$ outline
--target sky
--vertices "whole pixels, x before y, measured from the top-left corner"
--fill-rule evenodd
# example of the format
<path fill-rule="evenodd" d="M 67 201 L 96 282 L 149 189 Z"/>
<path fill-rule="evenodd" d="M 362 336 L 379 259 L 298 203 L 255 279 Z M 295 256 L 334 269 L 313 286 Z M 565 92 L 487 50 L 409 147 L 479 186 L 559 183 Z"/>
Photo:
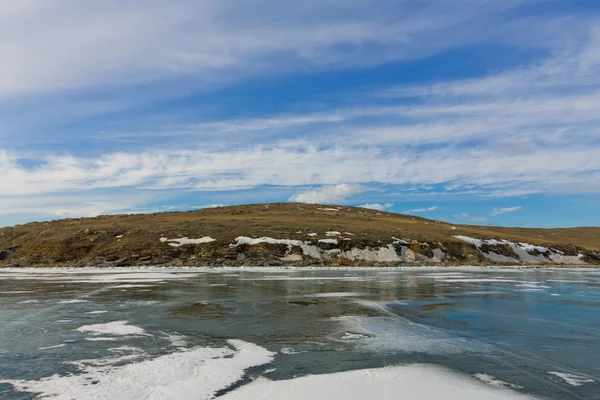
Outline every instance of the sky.
<path fill-rule="evenodd" d="M 161 0 L 146 2 L 127 0 L 19 0 L 0 3 L 0 226 L 43 220 L 104 214 L 170 211 L 249 203 L 292 202 L 343 204 L 409 214 L 456 223 L 534 227 L 600 226 L 600 3 L 592 1 L 531 0 L 301 0 Z"/>

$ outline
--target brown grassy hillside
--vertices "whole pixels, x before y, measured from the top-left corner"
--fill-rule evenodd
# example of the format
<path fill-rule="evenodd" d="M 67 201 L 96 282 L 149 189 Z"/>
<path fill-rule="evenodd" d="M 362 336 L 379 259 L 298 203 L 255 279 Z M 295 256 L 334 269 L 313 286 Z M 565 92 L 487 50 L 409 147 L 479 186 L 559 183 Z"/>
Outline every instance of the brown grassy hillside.
<path fill-rule="evenodd" d="M 483 239 L 505 239 L 515 242 L 523 242 L 557 248 L 567 252 L 584 251 L 593 259 L 595 252 L 600 252 L 600 227 L 557 229 L 508 228 L 450 224 L 418 217 L 345 206 L 311 205 L 292 203 L 265 204 L 234 206 L 185 212 L 127 215 L 114 215 L 33 223 L 0 229 L 0 266 L 91 265 L 148 265 L 153 264 L 197 265 L 234 264 L 238 252 L 229 246 L 237 236 L 260 237 L 265 236 L 282 239 L 308 240 L 307 233 L 319 233 L 311 239 L 325 238 L 325 231 L 351 232 L 351 244 L 360 248 L 390 243 L 393 237 L 407 241 L 415 252 L 419 253 L 423 243 L 442 248 L 447 252 L 456 253 L 449 261 L 458 262 L 476 262 L 476 252 L 452 236 L 462 235 Z M 280 256 L 284 249 L 281 245 L 254 246 L 245 262 L 251 264 L 255 255 L 255 263 L 266 262 L 274 258 L 271 253 Z M 173 247 L 159 241 L 160 237 L 173 238 L 197 238 L 209 236 L 217 240 L 211 243 Z M 329 211 L 325 208 L 336 208 L 340 211 Z"/>

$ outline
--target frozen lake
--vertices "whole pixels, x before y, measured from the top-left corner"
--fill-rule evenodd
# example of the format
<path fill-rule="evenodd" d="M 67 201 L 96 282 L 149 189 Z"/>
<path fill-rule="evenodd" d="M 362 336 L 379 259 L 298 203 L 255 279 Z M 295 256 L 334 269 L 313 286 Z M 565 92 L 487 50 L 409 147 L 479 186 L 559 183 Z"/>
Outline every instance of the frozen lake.
<path fill-rule="evenodd" d="M 309 398 L 313 399 L 396 398 L 400 390 L 411 398 L 503 398 L 598 399 L 600 391 L 600 269 L 510 269 L 456 268 L 376 269 L 158 269 L 0 270 L 0 399 L 58 398 L 155 399 L 244 399 Z"/>

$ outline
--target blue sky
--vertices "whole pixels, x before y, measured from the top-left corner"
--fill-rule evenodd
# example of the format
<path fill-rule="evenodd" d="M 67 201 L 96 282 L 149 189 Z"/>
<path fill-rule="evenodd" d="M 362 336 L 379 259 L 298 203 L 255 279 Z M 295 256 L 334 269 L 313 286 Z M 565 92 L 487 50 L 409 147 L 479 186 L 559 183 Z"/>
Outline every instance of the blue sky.
<path fill-rule="evenodd" d="M 136 1 L 24 0 L 0 5 L 0 226 L 40 220 L 111 213 L 150 212 L 258 202 L 291 201 L 360 205 L 460 223 L 542 227 L 600 225 L 600 5 L 590 1 L 483 1 L 319 0 L 292 1 L 187 0 L 141 3 Z"/>

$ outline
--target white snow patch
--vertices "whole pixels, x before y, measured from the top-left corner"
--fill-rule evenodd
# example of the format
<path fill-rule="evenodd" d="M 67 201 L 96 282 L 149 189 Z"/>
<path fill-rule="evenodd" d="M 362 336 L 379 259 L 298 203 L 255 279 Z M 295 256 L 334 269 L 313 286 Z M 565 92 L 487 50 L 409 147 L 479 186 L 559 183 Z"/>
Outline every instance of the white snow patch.
<path fill-rule="evenodd" d="M 141 399 L 153 400 L 168 399 L 193 399 L 206 400 L 213 399 L 216 393 L 241 379 L 248 368 L 268 363 L 273 359 L 274 353 L 256 345 L 239 340 L 228 340 L 229 345 L 233 347 L 211 348 L 196 348 L 124 365 L 115 365 L 123 359 L 114 358 L 101 365 L 84 360 L 75 363 L 80 367 L 82 374 L 61 376 L 55 375 L 37 380 L 4 380 L 0 379 L 0 383 L 7 383 L 12 385 L 16 391 L 22 392 L 39 393 L 41 397 L 59 400 L 82 399 L 103 399 L 118 400 Z"/>
<path fill-rule="evenodd" d="M 349 332 L 345 332 L 343 336 L 339 339 L 344 340 L 358 340 L 367 338 L 369 336 L 362 334 Z"/>
<path fill-rule="evenodd" d="M 17 294 L 30 293 L 34 291 L 2 291 L 0 294 Z"/>
<path fill-rule="evenodd" d="M 340 236 L 341 234 L 340 232 L 336 231 L 327 231 L 326 234 L 326 236 Z"/>
<path fill-rule="evenodd" d="M 171 346 L 180 348 L 186 346 L 187 342 L 185 339 L 185 336 L 178 335 L 174 334 L 170 334 L 164 333 L 164 338 L 169 341 Z"/>
<path fill-rule="evenodd" d="M 124 235 L 120 235 L 116 236 L 117 239 L 121 239 L 123 236 Z"/>
<path fill-rule="evenodd" d="M 568 256 L 560 254 L 554 253 L 550 255 L 550 259 L 555 263 L 559 264 L 574 265 L 582 265 L 587 263 L 582 259 L 582 255 L 581 254 L 577 256 Z"/>
<path fill-rule="evenodd" d="M 520 242 L 516 243 L 506 240 L 499 240 L 493 239 L 485 240 L 477 239 L 461 235 L 456 235 L 454 237 L 465 242 L 475 245 L 482 255 L 491 260 L 496 262 L 509 263 L 515 262 L 538 263 L 542 263 L 551 262 L 556 264 L 579 265 L 587 264 L 583 259 L 584 255 L 580 253 L 576 256 L 566 256 L 563 252 L 545 247 Z M 518 259 L 494 253 L 495 252 L 486 253 L 481 250 L 482 244 L 495 245 L 505 245 L 511 247 Z"/>
<path fill-rule="evenodd" d="M 478 373 L 473 375 L 475 377 L 485 383 L 486 383 L 496 387 L 503 388 L 522 389 L 523 387 L 519 385 L 506 382 L 498 379 L 490 375 L 483 373 Z"/>
<path fill-rule="evenodd" d="M 173 247 L 178 247 L 184 245 L 193 244 L 197 244 L 208 243 L 216 240 L 208 236 L 200 238 L 196 239 L 191 239 L 187 237 L 180 238 L 176 239 L 169 239 L 162 236 L 159 240 L 164 243 L 168 242 L 169 245 Z"/>
<path fill-rule="evenodd" d="M 280 349 L 280 353 L 283 354 L 290 355 L 302 353 L 299 351 L 297 351 L 292 348 L 286 348 L 288 347 Z"/>
<path fill-rule="evenodd" d="M 67 345 L 63 343 L 61 344 L 51 346 L 43 347 L 39 347 L 38 350 L 45 350 L 49 349 L 65 347 Z"/>
<path fill-rule="evenodd" d="M 121 284 L 123 285 L 118 285 L 106 287 L 111 289 L 122 288 L 142 288 L 155 287 L 155 285 L 141 284 Z"/>
<path fill-rule="evenodd" d="M 88 312 L 85 314 L 94 315 L 98 315 L 106 313 L 108 311 L 102 310 L 99 310 L 95 311 Z"/>
<path fill-rule="evenodd" d="M 79 299 L 71 299 L 73 300 L 68 300 L 60 301 L 59 304 L 70 304 L 83 303 L 88 302 L 87 300 Z"/>
<path fill-rule="evenodd" d="M 240 236 L 235 239 L 235 243 L 230 245 L 230 247 L 236 247 L 243 244 L 252 245 L 261 243 L 276 244 L 282 244 L 290 246 L 301 246 L 305 243 L 299 240 L 282 239 L 278 239 L 267 237 L 253 238 L 242 236 Z"/>
<path fill-rule="evenodd" d="M 341 211 L 341 209 L 333 208 L 317 208 L 318 210 L 327 211 Z"/>
<path fill-rule="evenodd" d="M 94 337 L 92 338 L 87 338 L 84 340 L 91 341 L 117 341 L 117 338 L 109 337 Z"/>
<path fill-rule="evenodd" d="M 556 376 L 562 379 L 567 383 L 572 386 L 581 386 L 587 383 L 592 383 L 596 381 L 588 377 L 568 373 L 564 373 L 552 371 L 547 372 L 552 375 Z"/>
<path fill-rule="evenodd" d="M 308 233 L 307 236 L 314 237 L 318 235 L 317 233 Z"/>
<path fill-rule="evenodd" d="M 467 400 L 534 399 L 506 388 L 492 388 L 472 378 L 457 374 L 442 368 L 428 365 L 416 364 L 412 365 L 359 370 L 319 375 L 310 375 L 288 380 L 273 381 L 263 377 L 222 396 L 222 400 L 281 400 L 302 400 L 307 399 L 320 400 L 333 399 L 356 400 L 370 399 L 389 400 L 401 398 L 412 399 L 458 399 Z"/>
<path fill-rule="evenodd" d="M 76 330 L 83 333 L 90 333 L 93 335 L 103 335 L 101 334 L 110 335 L 122 336 L 133 335 L 146 335 L 145 330 L 139 327 L 128 324 L 128 321 L 115 321 L 103 324 L 85 325 L 78 328 Z"/>
<path fill-rule="evenodd" d="M 478 247 L 480 247 L 483 243 L 483 241 L 479 239 L 472 238 L 467 236 L 459 235 L 454 235 L 455 238 L 474 245 Z"/>
<path fill-rule="evenodd" d="M 338 244 L 338 240 L 336 239 L 321 239 L 317 242 L 321 243 Z"/>

